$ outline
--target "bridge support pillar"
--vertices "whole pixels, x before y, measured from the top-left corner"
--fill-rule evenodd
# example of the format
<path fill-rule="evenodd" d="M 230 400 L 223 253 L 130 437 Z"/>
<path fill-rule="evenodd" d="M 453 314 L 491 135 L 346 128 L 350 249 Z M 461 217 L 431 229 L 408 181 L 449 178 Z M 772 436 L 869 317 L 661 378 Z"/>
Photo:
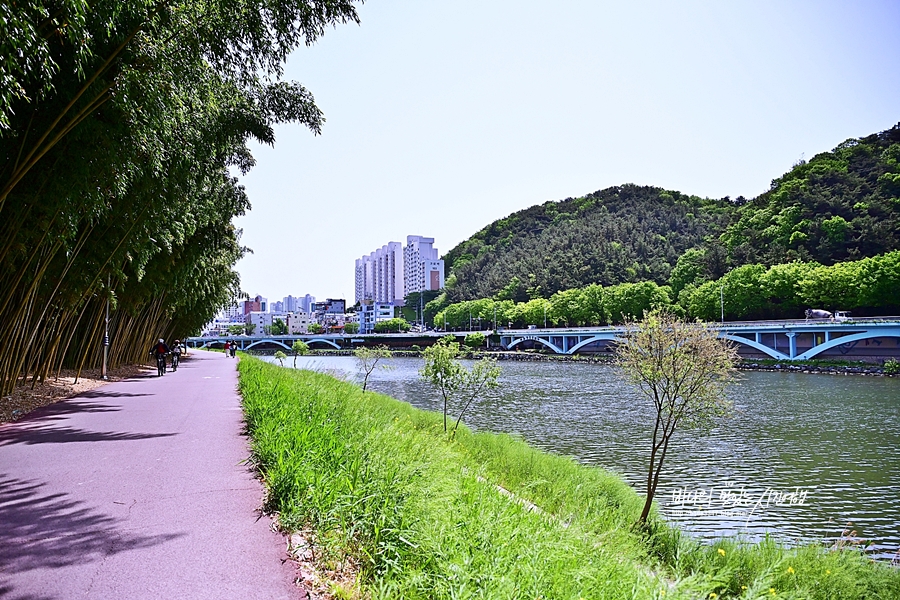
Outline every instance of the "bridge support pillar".
<path fill-rule="evenodd" d="M 797 356 L 797 348 L 796 339 L 797 333 L 792 332 L 785 333 L 789 339 L 789 345 L 790 349 L 789 351 L 789 355 L 792 360 Z"/>
<path fill-rule="evenodd" d="M 755 335 L 755 340 L 757 344 L 761 344 L 762 343 L 761 336 L 762 335 L 760 332 L 756 332 Z"/>
<path fill-rule="evenodd" d="M 825 338 L 824 339 L 826 343 L 831 341 L 831 332 L 826 330 L 824 336 L 825 334 Z"/>

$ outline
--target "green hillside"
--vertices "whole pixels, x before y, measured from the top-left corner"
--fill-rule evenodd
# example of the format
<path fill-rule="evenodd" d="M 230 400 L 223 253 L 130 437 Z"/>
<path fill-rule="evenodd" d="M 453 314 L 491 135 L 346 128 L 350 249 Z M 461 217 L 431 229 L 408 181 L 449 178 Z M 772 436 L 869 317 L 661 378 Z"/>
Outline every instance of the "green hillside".
<path fill-rule="evenodd" d="M 630 185 L 608 188 L 585 196 L 533 206 L 492 223 L 447 253 L 444 258 L 450 270 L 447 301 L 492 297 L 521 301 L 591 284 L 611 285 L 628 282 L 650 281 L 666 285 L 679 259 L 687 250 L 696 249 L 685 259 L 700 266 L 695 283 L 720 277 L 729 270 L 745 264 L 760 263 L 768 266 L 797 260 L 818 262 L 825 265 L 877 255 L 900 248 L 900 124 L 886 131 L 840 144 L 837 148 L 800 163 L 772 183 L 771 189 L 753 200 L 705 199 L 652 187 Z"/>
<path fill-rule="evenodd" d="M 828 265 L 841 261 L 869 257 L 900 248 L 900 123 L 889 130 L 862 138 L 847 140 L 832 151 L 814 156 L 810 161 L 797 164 L 786 174 L 772 182 L 771 189 L 740 208 L 735 219 L 721 236 L 732 265 L 759 263 L 770 265 L 798 260 L 819 262 Z"/>
<path fill-rule="evenodd" d="M 597 283 L 605 285 L 650 280 L 665 284 L 679 256 L 688 249 L 702 244 L 705 237 L 720 232 L 727 225 L 732 206 L 728 201 L 703 199 L 657 188 L 626 185 L 599 191 L 580 198 L 549 202 L 520 211 L 493 223 L 453 249 L 444 257 L 454 276 L 448 292 L 451 300 L 495 296 L 520 301 L 533 297 L 547 297 L 557 291 Z"/>

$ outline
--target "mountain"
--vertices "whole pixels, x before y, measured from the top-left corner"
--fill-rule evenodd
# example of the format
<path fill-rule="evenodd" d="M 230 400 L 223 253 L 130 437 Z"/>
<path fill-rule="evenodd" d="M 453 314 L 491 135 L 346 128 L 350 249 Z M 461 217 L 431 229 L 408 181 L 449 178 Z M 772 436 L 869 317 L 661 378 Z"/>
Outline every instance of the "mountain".
<path fill-rule="evenodd" d="M 496 221 L 450 251 L 444 258 L 452 273 L 448 294 L 451 301 L 498 295 L 519 301 L 534 297 L 547 297 L 556 291 L 598 283 L 604 285 L 651 280 L 664 285 L 679 256 L 688 249 L 701 245 L 705 237 L 723 231 L 733 207 L 728 200 L 709 200 L 652 187 L 626 185 L 603 190 L 581 197 L 534 206 Z"/>
<path fill-rule="evenodd" d="M 842 143 L 835 149 L 799 163 L 772 184 L 770 190 L 751 200 L 705 199 L 664 189 L 630 184 L 604 189 L 582 197 L 546 202 L 493 222 L 443 256 L 449 269 L 447 301 L 490 297 L 521 301 L 595 283 L 605 285 L 648 280 L 665 286 L 680 256 L 692 249 L 691 257 L 702 256 L 703 279 L 713 279 L 738 266 L 754 263 L 770 265 L 800 260 L 825 264 L 877 255 L 900 248 L 900 123 L 890 130 Z"/>
<path fill-rule="evenodd" d="M 888 130 L 862 138 L 847 140 L 831 151 L 816 155 L 808 162 L 800 162 L 784 175 L 772 182 L 771 189 L 738 209 L 735 218 L 720 237 L 732 265 L 755 263 L 770 265 L 798 260 L 819 262 L 825 265 L 877 255 L 900 248 L 900 124 Z"/>

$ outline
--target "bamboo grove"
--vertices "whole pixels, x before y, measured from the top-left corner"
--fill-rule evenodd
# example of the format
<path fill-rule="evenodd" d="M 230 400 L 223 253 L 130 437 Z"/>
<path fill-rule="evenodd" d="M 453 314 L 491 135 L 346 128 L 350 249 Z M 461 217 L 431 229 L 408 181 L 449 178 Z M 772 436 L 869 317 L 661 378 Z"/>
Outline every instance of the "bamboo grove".
<path fill-rule="evenodd" d="M 0 352 L 0 393 L 7 396 L 15 385 L 44 380 L 64 367 L 79 369 L 100 365 L 107 301 L 111 307 L 109 366 L 142 361 L 152 339 L 191 335 L 241 292 L 234 264 L 245 252 L 232 219 L 249 209 L 249 200 L 231 170 L 246 172 L 255 164 L 247 142 L 274 143 L 273 124 L 297 121 L 318 134 L 324 120 L 310 93 L 299 84 L 282 80 L 282 67 L 290 51 L 319 37 L 329 25 L 358 21 L 352 0 L 243 0 L 148 2 L 58 0 L 11 2 L 0 4 L 0 319 L 4 332 Z"/>

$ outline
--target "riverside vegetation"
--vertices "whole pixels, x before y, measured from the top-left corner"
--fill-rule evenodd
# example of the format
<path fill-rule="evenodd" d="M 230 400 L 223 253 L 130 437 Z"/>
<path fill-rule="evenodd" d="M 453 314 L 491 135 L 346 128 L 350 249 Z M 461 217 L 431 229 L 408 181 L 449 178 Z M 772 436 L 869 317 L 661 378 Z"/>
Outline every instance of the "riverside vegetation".
<path fill-rule="evenodd" d="M 240 385 L 256 465 L 269 490 L 267 508 L 277 513 L 282 528 L 306 530 L 314 541 L 316 562 L 325 570 L 355 564 L 358 570 L 354 585 L 333 583 L 334 597 L 409 598 L 772 598 L 851 599 L 900 597 L 900 573 L 886 565 L 873 563 L 858 549 L 815 546 L 786 549 L 769 540 L 754 546 L 731 539 L 706 546 L 681 535 L 651 511 L 646 532 L 633 527 L 642 509 L 642 498 L 616 475 L 539 451 L 508 435 L 472 432 L 462 424 L 453 439 L 443 433 L 442 414 L 417 410 L 407 404 L 320 373 L 284 369 L 247 356 L 240 363 Z"/>

